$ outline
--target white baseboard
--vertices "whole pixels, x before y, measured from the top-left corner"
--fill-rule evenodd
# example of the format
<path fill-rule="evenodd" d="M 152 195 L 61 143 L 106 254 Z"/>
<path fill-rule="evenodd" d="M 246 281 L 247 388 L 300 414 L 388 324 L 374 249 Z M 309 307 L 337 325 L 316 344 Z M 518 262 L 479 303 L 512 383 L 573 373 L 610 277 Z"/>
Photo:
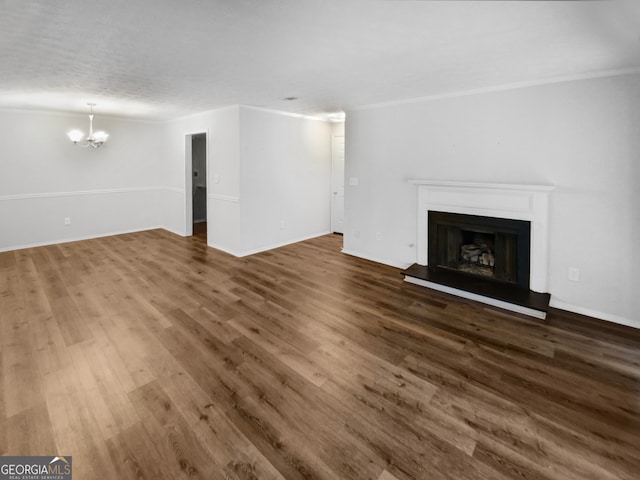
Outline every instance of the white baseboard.
<path fill-rule="evenodd" d="M 372 261 L 404 270 L 409 267 L 412 263 L 408 263 L 398 262 L 393 260 L 382 258 L 377 257 L 351 250 L 346 249 L 342 248 L 341 252 L 348 255 L 357 257 Z"/>
<path fill-rule="evenodd" d="M 12 251 L 51 245 L 67 243 L 111 236 L 157 229 L 162 229 L 182 237 L 186 237 L 185 232 L 176 230 L 162 225 L 152 226 L 128 230 L 114 231 L 67 238 L 42 242 L 4 247 L 0 248 L 0 252 Z M 240 252 L 235 251 L 214 243 L 209 243 L 208 246 L 232 255 L 236 257 L 242 257 L 270 250 L 295 243 L 326 235 L 330 233 L 329 231 L 325 231 L 314 234 L 290 240 L 246 251 Z"/>
<path fill-rule="evenodd" d="M 242 255 L 235 251 L 220 245 L 213 243 L 208 243 L 208 247 L 210 247 L 223 252 L 231 255 L 235 257 L 241 257 Z"/>
<path fill-rule="evenodd" d="M 244 251 L 235 255 L 239 257 L 243 257 L 266 251 L 271 250 L 292 244 L 330 234 L 331 233 L 328 229 L 327 231 L 318 232 L 307 236 L 291 239 L 281 242 L 274 244 L 264 246 L 249 250 Z"/>
<path fill-rule="evenodd" d="M 187 236 L 185 232 L 165 226 L 161 227 L 159 227 L 171 233 L 182 237 L 186 237 Z"/>
<path fill-rule="evenodd" d="M 630 319 L 620 316 L 590 309 L 570 304 L 556 299 L 552 296 L 550 303 L 551 307 L 571 312 L 614 323 L 640 329 L 640 321 Z"/>
<path fill-rule="evenodd" d="M 166 227 L 159 225 L 155 226 L 152 226 L 127 230 L 104 232 L 96 234 L 92 234 L 81 236 L 73 237 L 27 244 L 18 245 L 0 248 L 0 252 L 13 251 L 52 245 L 68 243 L 105 237 L 145 231 L 157 229 L 164 229 L 170 231 Z"/>
<path fill-rule="evenodd" d="M 553 298 L 553 293 L 550 302 L 550 307 L 571 312 L 614 323 L 640 329 L 640 320 L 634 320 L 620 316 L 569 304 Z M 388 259 L 380 258 L 350 250 L 342 249 L 342 253 L 398 268 L 404 270 L 412 264 L 405 264 Z"/>

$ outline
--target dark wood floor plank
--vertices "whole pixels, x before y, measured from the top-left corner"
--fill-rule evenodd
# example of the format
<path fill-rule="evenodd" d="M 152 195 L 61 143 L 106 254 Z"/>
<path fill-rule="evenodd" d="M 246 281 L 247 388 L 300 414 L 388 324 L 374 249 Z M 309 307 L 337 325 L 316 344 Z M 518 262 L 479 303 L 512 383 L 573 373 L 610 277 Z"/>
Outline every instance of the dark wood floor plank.
<path fill-rule="evenodd" d="M 215 404 L 213 399 L 199 386 L 172 356 L 165 355 L 154 358 L 152 363 L 159 384 L 205 448 L 218 465 L 223 465 L 225 474 L 232 478 L 240 478 L 244 475 L 254 474 L 255 478 L 275 479 L 282 478 L 277 470 L 269 463 L 255 447 L 226 416 L 221 406 Z"/>
<path fill-rule="evenodd" d="M 407 449 L 418 443 L 424 445 L 446 443 L 470 455 L 474 452 L 476 432 L 462 421 L 444 412 L 429 409 L 428 405 L 436 389 L 424 381 L 422 386 L 417 383 L 409 372 L 393 373 L 387 376 L 380 376 L 365 367 L 356 364 L 347 356 L 343 359 L 338 359 L 340 352 L 325 356 L 333 366 L 331 380 L 325 383 L 321 388 L 340 401 L 350 406 L 355 415 L 361 415 L 364 422 L 372 418 L 387 431 L 396 431 Z"/>
<path fill-rule="evenodd" d="M 231 370 L 236 366 L 231 365 L 223 359 L 215 358 L 211 362 L 211 357 L 203 352 L 204 347 L 200 348 L 174 326 L 162 332 L 160 336 L 164 346 L 175 358 L 180 365 L 213 400 L 217 407 L 223 410 L 228 410 L 233 407 L 236 397 L 244 395 L 248 387 L 238 380 L 238 376 Z"/>
<path fill-rule="evenodd" d="M 294 370 L 299 374 L 318 387 L 327 380 L 327 374 L 324 369 L 289 343 L 283 340 L 268 330 L 260 327 L 250 319 L 242 318 L 237 318 L 228 322 L 230 326 L 236 330 L 239 334 L 251 340 L 258 346 L 264 349 L 276 358 Z"/>
<path fill-rule="evenodd" d="M 584 459 L 581 464 L 590 464 L 592 468 L 605 469 L 612 478 L 634 478 L 640 470 L 640 454 L 633 444 L 627 446 L 621 445 L 615 441 L 603 442 L 601 436 L 582 432 L 570 426 L 566 426 L 533 413 L 532 418 L 536 424 L 535 432 L 546 439 L 550 439 L 563 450 L 569 453 L 566 465 L 570 465 L 578 459 Z"/>
<path fill-rule="evenodd" d="M 182 238 L 161 229 L 0 254 L 0 454 L 73 454 L 75 476 L 84 479 L 160 479 L 164 478 L 441 480 L 574 479 L 635 479 L 640 468 L 640 331 L 552 309 L 544 322 L 404 283 L 398 269 L 339 253 L 342 237 L 329 235 L 239 259 L 208 247 L 201 236 Z"/>
<path fill-rule="evenodd" d="M 239 339 L 236 344 L 249 358 L 239 369 L 247 384 L 252 386 L 247 397 L 238 399 L 230 415 L 238 420 L 246 436 L 259 444 L 262 452 L 273 464 L 287 470 L 286 478 L 354 478 L 354 472 L 360 472 L 355 478 L 375 478 L 381 472 L 381 460 L 367 449 L 347 448 L 351 436 L 341 432 L 344 424 L 351 416 L 351 412 L 345 409 L 343 405 L 333 405 L 329 397 L 291 370 L 285 364 L 270 360 L 270 355 L 250 342 Z M 286 434 L 273 437 L 277 425 L 287 425 Z"/>
<path fill-rule="evenodd" d="M 533 394 L 551 397 L 557 402 L 568 406 L 575 411 L 580 411 L 592 418 L 606 419 L 607 423 L 613 423 L 619 426 L 640 431 L 640 406 L 637 395 L 623 389 L 604 384 L 596 379 L 586 378 L 565 370 L 555 361 L 544 362 L 539 359 L 531 359 L 524 357 L 515 357 L 488 347 L 479 346 L 478 348 L 468 349 L 470 355 L 479 362 L 483 362 L 490 368 L 512 378 L 516 381 L 521 380 L 531 386 L 528 390 Z"/>

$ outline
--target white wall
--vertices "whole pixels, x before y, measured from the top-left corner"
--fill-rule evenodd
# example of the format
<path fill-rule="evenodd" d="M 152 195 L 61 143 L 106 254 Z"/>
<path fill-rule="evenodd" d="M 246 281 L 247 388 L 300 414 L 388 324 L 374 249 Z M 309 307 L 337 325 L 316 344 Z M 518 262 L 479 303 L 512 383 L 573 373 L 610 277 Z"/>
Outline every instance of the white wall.
<path fill-rule="evenodd" d="M 331 166 L 330 151 L 331 125 L 327 122 L 242 106 L 240 110 L 241 180 L 241 212 L 242 254 L 263 250 L 308 238 L 330 233 L 330 182 Z"/>
<path fill-rule="evenodd" d="M 208 178 L 208 241 L 210 246 L 241 256 L 329 232 L 330 158 L 330 125 L 325 122 L 242 106 L 233 106 L 176 120 L 170 123 L 167 133 L 170 143 L 169 151 L 170 163 L 166 173 L 171 190 L 165 210 L 167 214 L 166 224 L 174 231 L 185 234 L 185 178 L 184 137 L 189 134 L 207 132 L 209 157 Z M 285 227 L 280 229 L 283 220 Z"/>
<path fill-rule="evenodd" d="M 110 140 L 99 150 L 74 147 L 65 134 L 73 128 L 88 128 L 88 116 L 27 111 L 0 111 L 0 251 L 24 247 L 161 227 L 182 235 L 187 231 L 185 186 L 192 175 L 185 162 L 186 135 L 207 132 L 208 240 L 210 245 L 237 255 L 242 255 L 329 232 L 330 127 L 328 123 L 243 107 L 233 106 L 163 123 L 144 122 L 96 116 L 96 128 L 110 132 Z M 64 226 L 64 218 L 71 218 L 71 225 Z"/>
<path fill-rule="evenodd" d="M 186 174 L 190 175 L 185 164 L 185 137 L 190 134 L 207 133 L 208 166 L 207 170 L 208 200 L 207 208 L 208 220 L 208 244 L 214 247 L 234 254 L 239 247 L 240 207 L 239 106 L 229 107 L 178 119 L 168 124 L 166 135 L 169 140 L 168 153 L 168 167 L 165 174 L 171 191 L 166 200 L 165 211 L 165 223 L 169 230 L 185 235 L 187 223 L 192 220 L 186 218 L 185 188 Z"/>
<path fill-rule="evenodd" d="M 69 141 L 66 133 L 75 127 L 88 131 L 88 116 L 26 111 L 0 111 L 0 246 L 0 250 L 9 250 L 29 246 L 159 227 L 163 224 L 162 212 L 157 207 L 164 195 L 161 169 L 163 146 L 162 125 L 157 123 L 123 120 L 96 115 L 95 127 L 111 134 L 109 141 L 101 149 L 78 148 Z M 71 218 L 71 225 L 64 226 L 65 217 Z"/>
<path fill-rule="evenodd" d="M 416 221 L 416 188 L 406 182 L 409 178 L 556 185 L 550 203 L 549 290 L 552 295 L 552 305 L 610 320 L 640 327 L 640 298 L 637 294 L 637 275 L 640 270 L 640 258 L 635 252 L 640 233 L 640 78 L 637 74 L 553 84 L 505 91 L 350 111 L 346 127 L 346 177 L 358 177 L 359 186 L 351 186 L 346 182 L 345 251 L 398 266 L 415 263 Z M 581 282 L 569 282 L 568 267 L 580 267 Z M 376 240 L 376 232 L 381 232 L 381 240 Z"/>
<path fill-rule="evenodd" d="M 331 135 L 334 136 L 344 136 L 345 134 L 345 122 L 334 122 L 332 123 L 331 124 Z"/>

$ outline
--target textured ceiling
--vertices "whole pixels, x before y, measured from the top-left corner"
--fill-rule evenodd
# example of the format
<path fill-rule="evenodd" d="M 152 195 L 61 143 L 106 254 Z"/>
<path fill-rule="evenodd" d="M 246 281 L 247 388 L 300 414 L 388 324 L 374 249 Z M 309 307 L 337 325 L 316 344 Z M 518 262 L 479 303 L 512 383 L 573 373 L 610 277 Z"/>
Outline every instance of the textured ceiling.
<path fill-rule="evenodd" d="M 495 2 L 253 0 L 63 0 L 0 0 L 0 108 L 30 108 L 85 112 L 87 101 L 98 103 L 97 113 L 155 119 L 166 119 L 239 103 L 307 114 L 317 114 L 373 104 L 500 86 L 640 67 L 640 2 L 606 1 Z M 300 98 L 294 101 L 282 100 L 292 96 Z"/>

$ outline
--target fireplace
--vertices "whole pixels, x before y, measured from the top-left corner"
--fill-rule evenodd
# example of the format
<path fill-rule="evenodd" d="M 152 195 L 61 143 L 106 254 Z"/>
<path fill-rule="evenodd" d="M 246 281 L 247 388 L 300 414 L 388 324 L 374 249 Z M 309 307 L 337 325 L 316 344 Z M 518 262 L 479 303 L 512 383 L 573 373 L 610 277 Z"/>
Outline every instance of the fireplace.
<path fill-rule="evenodd" d="M 547 233 L 549 192 L 553 190 L 553 186 L 479 183 L 430 180 L 408 180 L 418 187 L 416 263 L 403 271 L 405 281 L 540 318 L 545 318 L 550 298 L 547 292 Z"/>
<path fill-rule="evenodd" d="M 433 267 L 451 270 L 467 275 L 472 275 L 489 281 L 506 282 L 529 289 L 530 261 L 530 221 L 431 211 L 428 214 L 428 250 L 429 254 L 428 263 Z"/>

